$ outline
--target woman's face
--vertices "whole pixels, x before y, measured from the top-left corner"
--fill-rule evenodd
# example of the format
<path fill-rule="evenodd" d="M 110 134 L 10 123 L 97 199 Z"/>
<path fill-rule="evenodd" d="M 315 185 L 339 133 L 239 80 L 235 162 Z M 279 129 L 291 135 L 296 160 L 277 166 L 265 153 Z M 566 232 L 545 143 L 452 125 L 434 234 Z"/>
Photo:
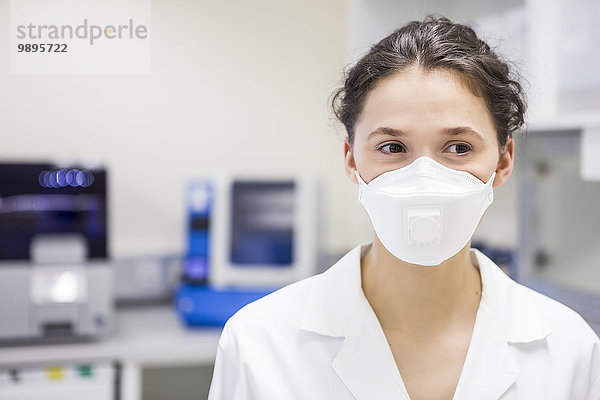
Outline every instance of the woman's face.
<path fill-rule="evenodd" d="M 484 99 L 473 94 L 452 71 L 440 70 L 425 72 L 416 67 L 411 67 L 378 82 L 367 96 L 363 109 L 356 124 L 353 145 L 345 144 L 345 163 L 346 171 L 351 180 L 358 184 L 353 170 L 357 169 L 360 175 L 366 183 L 385 172 L 406 166 L 421 156 L 427 156 L 450 168 L 469 172 L 485 183 L 496 170 L 494 187 L 501 185 L 511 173 L 513 162 L 513 141 L 509 138 L 504 151 L 500 152 L 495 127 Z"/>

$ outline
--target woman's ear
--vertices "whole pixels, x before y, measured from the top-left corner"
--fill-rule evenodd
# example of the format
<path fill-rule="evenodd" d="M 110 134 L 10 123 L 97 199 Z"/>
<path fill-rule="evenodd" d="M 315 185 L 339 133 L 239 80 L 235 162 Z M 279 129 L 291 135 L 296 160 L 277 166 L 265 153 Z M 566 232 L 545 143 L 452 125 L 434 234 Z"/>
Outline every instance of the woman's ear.
<path fill-rule="evenodd" d="M 352 147 L 349 143 L 348 137 L 346 137 L 344 141 L 344 165 L 346 173 L 350 180 L 356 184 L 358 184 L 358 181 L 356 177 L 354 172 L 356 169 L 356 165 L 352 149 Z"/>
<path fill-rule="evenodd" d="M 493 184 L 493 188 L 498 187 L 502 185 L 508 178 L 511 174 L 513 169 L 514 161 L 514 141 L 512 137 L 508 137 L 504 148 L 500 155 L 496 169 L 496 175 Z"/>

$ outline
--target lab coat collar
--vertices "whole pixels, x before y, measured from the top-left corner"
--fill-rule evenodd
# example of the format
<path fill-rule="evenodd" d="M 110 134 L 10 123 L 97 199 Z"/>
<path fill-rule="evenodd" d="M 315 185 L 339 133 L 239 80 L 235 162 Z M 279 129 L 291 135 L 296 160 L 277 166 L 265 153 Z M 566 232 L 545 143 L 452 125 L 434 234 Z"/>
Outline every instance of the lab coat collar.
<path fill-rule="evenodd" d="M 552 329 L 532 300 L 528 295 L 532 290 L 516 282 L 510 278 L 490 259 L 477 249 L 470 249 L 476 256 L 482 280 L 482 297 L 480 306 L 486 307 L 492 317 L 501 338 L 511 343 L 525 343 L 543 339 L 552 333 Z"/>
<path fill-rule="evenodd" d="M 314 286 L 306 304 L 301 324 L 302 329 L 324 335 L 344 338 L 344 342 L 332 365 L 340 378 L 357 399 L 388 398 L 410 399 L 408 393 L 397 368 L 383 331 L 361 288 L 360 260 L 361 253 L 368 244 L 362 244 L 355 247 L 324 273 Z M 510 279 L 502 270 L 480 251 L 472 249 L 479 265 L 483 285 L 482 296 L 468 352 L 454 397 L 455 400 L 478 398 L 497 399 L 513 384 L 520 371 L 509 349 L 509 343 L 528 342 L 544 339 L 551 333 L 550 327 L 524 293 L 528 290 Z"/>
<path fill-rule="evenodd" d="M 330 336 L 344 336 L 351 321 L 356 313 L 356 309 L 360 296 L 361 289 L 360 261 L 362 245 L 358 245 L 345 255 L 329 269 L 322 273 L 320 278 L 314 285 L 306 303 L 301 324 L 302 329 Z"/>

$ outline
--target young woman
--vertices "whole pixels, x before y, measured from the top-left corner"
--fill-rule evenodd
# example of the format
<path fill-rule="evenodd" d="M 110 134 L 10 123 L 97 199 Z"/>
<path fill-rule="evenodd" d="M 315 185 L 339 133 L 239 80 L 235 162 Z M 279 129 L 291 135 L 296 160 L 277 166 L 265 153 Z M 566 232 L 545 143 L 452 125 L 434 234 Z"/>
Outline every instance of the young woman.
<path fill-rule="evenodd" d="M 525 108 L 521 86 L 512 78 L 508 66 L 468 27 L 443 18 L 426 17 L 423 21 L 410 22 L 376 44 L 348 71 L 345 83 L 334 96 L 334 110 L 349 134 L 344 143 L 344 164 L 348 177 L 358 185 L 359 198 L 374 225 L 374 241 L 356 246 L 326 272 L 289 285 L 243 308 L 228 321 L 220 339 L 209 399 L 325 399 L 486 400 L 491 399 L 600 400 L 600 339 L 575 311 L 510 279 L 489 258 L 469 246 L 473 233 L 493 198 L 493 191 L 510 177 L 514 159 L 513 132 L 522 125 Z"/>

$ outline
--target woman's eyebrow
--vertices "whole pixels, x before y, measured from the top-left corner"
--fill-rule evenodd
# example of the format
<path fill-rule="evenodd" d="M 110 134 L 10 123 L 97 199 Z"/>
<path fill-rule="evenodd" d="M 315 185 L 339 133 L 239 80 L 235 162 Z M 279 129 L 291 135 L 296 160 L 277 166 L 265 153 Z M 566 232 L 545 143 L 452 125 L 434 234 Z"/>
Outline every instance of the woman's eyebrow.
<path fill-rule="evenodd" d="M 406 131 L 400 129 L 388 127 L 378 127 L 368 135 L 367 140 L 368 140 L 375 136 L 380 135 L 386 135 L 398 137 L 405 136 L 407 135 Z M 474 134 L 480 138 L 478 139 L 485 140 L 482 134 L 467 126 L 458 126 L 460 127 L 445 128 L 441 130 L 441 133 L 445 135 L 454 136 L 465 133 L 468 134 Z"/>
<path fill-rule="evenodd" d="M 461 127 L 446 128 L 442 129 L 441 133 L 446 135 L 453 136 L 458 135 L 464 133 L 470 134 L 474 134 L 480 138 L 478 139 L 484 140 L 483 135 L 473 129 L 469 127 L 463 126 L 459 126 Z"/>
<path fill-rule="evenodd" d="M 400 129 L 393 128 L 387 127 L 378 127 L 368 135 L 367 140 L 368 140 L 375 136 L 379 135 L 400 136 L 405 136 L 406 132 Z"/>

